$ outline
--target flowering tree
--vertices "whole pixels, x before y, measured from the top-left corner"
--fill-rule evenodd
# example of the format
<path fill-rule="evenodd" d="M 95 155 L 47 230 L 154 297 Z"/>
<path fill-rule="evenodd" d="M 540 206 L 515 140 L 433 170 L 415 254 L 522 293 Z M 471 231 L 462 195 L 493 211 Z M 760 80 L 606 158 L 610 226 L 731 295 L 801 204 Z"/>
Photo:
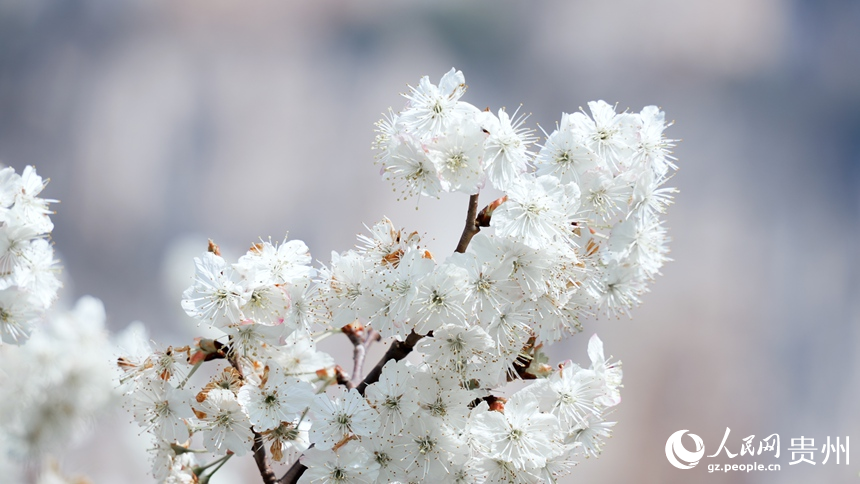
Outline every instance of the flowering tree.
<path fill-rule="evenodd" d="M 19 175 L 12 167 L 0 168 L 0 474 L 5 482 L 19 482 L 19 468 L 7 459 L 29 460 L 37 472 L 47 454 L 60 451 L 83 432 L 86 420 L 110 401 L 114 391 L 110 345 L 104 327 L 104 308 L 95 298 L 82 298 L 71 312 L 49 314 L 61 284 L 57 276 L 59 272 L 52 245 L 48 241 L 53 225 L 48 204 L 56 201 L 39 197 L 46 183 L 30 165 Z M 45 469 L 39 482 L 64 482 L 50 480 L 61 477 L 52 469 Z"/>
<path fill-rule="evenodd" d="M 162 482 L 205 483 L 233 455 L 252 454 L 264 482 L 550 482 L 569 472 L 578 457 L 598 455 L 615 422 L 606 421 L 611 408 L 620 403 L 621 364 L 606 358 L 601 340 L 594 334 L 587 343 L 588 367 L 568 361 L 552 367 L 541 348 L 581 331 L 582 317 L 627 314 L 667 259 L 666 233 L 659 218 L 671 202 L 674 189 L 663 186 L 675 168 L 663 113 L 651 105 L 639 113 L 621 112 L 603 101 L 589 103 L 590 112 L 566 114 L 540 145 L 535 132 L 523 126 L 527 116 L 479 109 L 461 100 L 466 88 L 463 73 L 452 69 L 434 86 L 426 76 L 406 94 L 405 109 L 389 113 L 377 125 L 376 148 L 383 175 L 409 197 L 461 192 L 469 195 L 465 226 L 454 253 L 444 258 L 427 251 L 416 231 L 401 229 L 386 218 L 369 228 L 355 249 L 333 254 L 327 267 L 313 267 L 308 247 L 299 240 L 259 241 L 234 263 L 225 260 L 214 242 L 194 262 L 197 275 L 182 296 L 182 308 L 201 323 L 219 329 L 222 336 L 179 347 L 154 348 L 142 335 L 125 344 L 126 353 L 118 360 L 127 403 L 136 421 L 153 437 L 152 471 Z M 354 347 L 350 372 L 315 345 L 334 333 L 346 336 Z M 20 340 L 29 324 L 8 317 L 11 305 L 3 298 L 0 311 L 4 339 Z M 383 339 L 391 342 L 381 360 L 365 372 L 367 347 Z M 504 194 L 480 210 L 479 194 L 492 189 Z M 14 275 L 14 283 L 26 289 L 26 277 Z M 1 229 L 13 224 L 4 210 Z M 205 364 L 208 376 L 191 378 Z M 276 461 L 286 470 L 275 474 Z M 26 300 L 18 292 L 10 301 Z"/>

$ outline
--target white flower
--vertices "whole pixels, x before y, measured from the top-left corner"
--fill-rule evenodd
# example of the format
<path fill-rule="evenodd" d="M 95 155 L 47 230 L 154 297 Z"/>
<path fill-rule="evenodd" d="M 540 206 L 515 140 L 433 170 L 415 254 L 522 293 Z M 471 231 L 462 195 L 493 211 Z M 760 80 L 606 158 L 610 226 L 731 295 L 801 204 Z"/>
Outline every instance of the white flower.
<path fill-rule="evenodd" d="M 90 297 L 79 299 L 73 311 L 51 314 L 45 319 L 25 346 L 0 347 L 0 359 L 3 363 L 0 372 L 0 438 L 9 443 L 9 450 L 23 457 L 35 458 L 45 453 L 60 450 L 85 435 L 89 427 L 86 423 L 96 417 L 113 397 L 115 388 L 112 381 L 111 348 L 104 326 L 105 318 L 102 302 Z M 0 291 L 4 295 L 10 291 Z"/>
<path fill-rule="evenodd" d="M 387 178 L 404 180 L 406 196 L 420 195 L 432 197 L 437 197 L 442 190 L 442 185 L 436 167 L 429 157 L 423 146 L 419 141 L 409 137 L 405 137 L 402 142 L 395 148 L 385 162 L 383 172 Z"/>
<path fill-rule="evenodd" d="M 447 261 L 463 268 L 467 271 L 466 302 L 477 315 L 479 320 L 483 322 L 489 321 L 503 306 L 518 299 L 522 294 L 514 280 L 510 277 L 513 271 L 513 261 L 500 253 L 499 248 L 495 239 L 479 233 L 472 240 L 467 252 L 463 254 L 455 253 Z"/>
<path fill-rule="evenodd" d="M 363 254 L 370 258 L 375 264 L 393 267 L 397 265 L 405 251 L 416 248 L 420 239 L 416 231 L 411 234 L 403 234 L 401 230 L 397 230 L 393 223 L 385 216 L 381 221 L 370 227 L 364 226 L 370 232 L 370 236 L 359 234 L 358 241 L 364 245 L 359 246 L 359 253 Z"/>
<path fill-rule="evenodd" d="M 239 308 L 247 302 L 251 294 L 244 286 L 233 279 L 233 271 L 222 258 L 211 252 L 205 252 L 202 257 L 194 259 L 196 270 L 195 283 L 183 293 L 182 307 L 188 315 L 200 321 L 219 327 L 223 327 L 241 320 L 241 312 Z"/>
<path fill-rule="evenodd" d="M 486 405 L 476 408 L 471 420 L 472 439 L 479 441 L 488 446 L 487 457 L 511 462 L 518 469 L 531 469 L 543 467 L 547 459 L 562 453 L 558 434 L 559 422 L 554 415 L 540 413 L 538 400 L 531 394 L 522 391 L 514 394 L 505 404 L 503 412 L 489 411 Z"/>
<path fill-rule="evenodd" d="M 37 233 L 47 233 L 52 231 L 53 225 L 49 216 L 52 212 L 48 209 L 48 204 L 58 202 L 54 200 L 44 199 L 37 197 L 48 183 L 36 173 L 35 168 L 27 165 L 21 173 L 20 182 L 15 193 L 14 204 L 5 216 L 6 224 L 14 226 L 31 226 Z"/>
<path fill-rule="evenodd" d="M 665 213 L 668 206 L 674 202 L 673 195 L 678 189 L 670 187 L 661 187 L 668 179 L 668 177 L 659 178 L 650 170 L 642 170 L 636 179 L 634 184 L 631 205 L 636 212 L 643 217 L 649 215 L 655 216 Z"/>
<path fill-rule="evenodd" d="M 316 370 L 334 367 L 334 359 L 327 353 L 317 351 L 316 346 L 309 334 L 305 331 L 295 331 L 285 338 L 284 344 L 277 347 L 270 352 L 271 357 L 276 360 L 284 370 L 287 375 L 296 377 L 308 381 L 316 378 Z"/>
<path fill-rule="evenodd" d="M 555 372 L 547 380 L 539 380 L 528 389 L 541 400 L 542 407 L 552 412 L 565 425 L 569 427 L 581 424 L 591 417 L 600 415 L 602 406 L 596 400 L 606 395 L 605 385 L 601 377 L 593 371 L 583 369 L 574 364 L 568 362 L 563 368 Z"/>
<path fill-rule="evenodd" d="M 409 456 L 408 451 L 402 443 L 402 438 L 397 438 L 393 439 L 386 436 L 372 436 L 367 438 L 363 438 L 360 443 L 367 451 L 371 455 L 371 459 L 379 465 L 379 473 L 375 483 L 380 484 L 386 484 L 400 481 L 406 478 L 406 470 L 407 460 Z"/>
<path fill-rule="evenodd" d="M 359 443 L 353 442 L 348 442 L 336 451 L 328 451 L 317 448 L 309 449 L 302 458 L 301 463 L 308 468 L 298 480 L 299 484 L 346 484 L 350 483 L 365 484 L 375 483 L 379 470 L 379 465 Z"/>
<path fill-rule="evenodd" d="M 411 328 L 406 322 L 410 315 L 410 308 L 419 293 L 419 281 L 433 271 L 435 264 L 432 259 L 425 257 L 424 251 L 416 249 L 406 251 L 395 268 L 390 271 L 380 271 L 372 282 L 371 291 L 363 296 L 362 303 L 372 311 L 367 322 L 384 337 L 394 336 L 401 340 L 406 338 Z"/>
<path fill-rule="evenodd" d="M 332 399 L 325 395 L 317 395 L 311 407 L 316 418 L 310 433 L 311 440 L 320 450 L 329 450 L 349 435 L 366 436 L 372 435 L 380 426 L 378 414 L 356 390 L 352 389 L 345 394 L 342 398 L 336 397 Z"/>
<path fill-rule="evenodd" d="M 592 362 L 592 370 L 603 380 L 606 390 L 606 394 L 598 398 L 597 402 L 602 405 L 608 407 L 617 405 L 621 400 L 619 389 L 621 385 L 623 375 L 620 361 L 610 363 L 608 359 L 604 357 L 603 343 L 595 333 L 589 340 L 588 347 L 588 354 Z"/>
<path fill-rule="evenodd" d="M 587 146 L 586 141 L 581 135 L 572 131 L 570 123 L 571 119 L 569 114 L 565 113 L 562 116 L 560 126 L 548 136 L 546 141 L 535 159 L 536 176 L 555 175 L 562 183 L 579 182 L 582 175 L 587 171 L 603 166 L 602 159 L 592 150 Z"/>
<path fill-rule="evenodd" d="M 673 162 L 674 158 L 669 155 L 671 149 L 674 145 L 674 141 L 663 138 L 663 132 L 667 125 L 665 121 L 665 114 L 655 106 L 645 106 L 640 113 L 642 124 L 638 134 L 639 141 L 636 155 L 645 161 L 650 163 L 650 167 L 660 177 L 665 176 L 669 169 L 678 169 Z"/>
<path fill-rule="evenodd" d="M 16 173 L 14 167 L 5 167 L 0 170 L 0 221 L 5 222 L 5 215 L 8 209 L 14 204 L 17 194 L 22 191 L 22 183 L 20 175 Z"/>
<path fill-rule="evenodd" d="M 531 154 L 528 150 L 529 146 L 535 141 L 533 130 L 522 127 L 528 115 L 522 115 L 518 117 L 515 111 L 513 122 L 504 109 L 499 109 L 497 118 L 487 111 L 480 114 L 481 126 L 488 134 L 485 144 L 484 169 L 493 186 L 501 190 L 507 190 L 511 182 L 527 169 Z"/>
<path fill-rule="evenodd" d="M 517 469 L 511 462 L 500 459 L 485 458 L 478 461 L 477 467 L 486 477 L 482 482 L 486 484 L 536 484 L 542 482 L 539 475 L 535 471 L 528 469 Z"/>
<path fill-rule="evenodd" d="M 451 126 L 441 138 L 429 146 L 429 157 L 435 166 L 444 191 L 458 191 L 470 194 L 476 193 L 481 185 L 483 172 L 482 167 L 484 152 L 483 144 L 486 136 L 478 124 L 473 121 L 461 120 Z"/>
<path fill-rule="evenodd" d="M 274 244 L 269 240 L 254 244 L 248 252 L 240 258 L 233 267 L 246 278 L 258 283 L 289 284 L 296 280 L 310 278 L 315 275 L 315 271 L 310 265 L 312 261 L 309 249 L 303 241 L 297 240 L 289 240 L 285 239 L 281 244 Z"/>
<path fill-rule="evenodd" d="M 620 177 L 612 178 L 606 171 L 594 169 L 584 173 L 581 178 L 581 184 L 582 194 L 581 198 L 583 211 L 583 217 L 593 213 L 600 221 L 608 222 L 627 209 L 627 203 L 632 194 L 632 186 Z"/>
<path fill-rule="evenodd" d="M 601 252 L 603 262 L 607 264 L 613 261 L 636 264 L 648 276 L 655 276 L 667 259 L 668 249 L 665 244 L 667 239 L 665 228 L 654 218 L 649 217 L 645 219 L 632 218 L 615 225 L 612 230 L 608 243 Z"/>
<path fill-rule="evenodd" d="M 0 341 L 11 344 L 21 344 L 29 337 L 34 321 L 40 314 L 38 306 L 31 301 L 28 294 L 15 288 L 0 291 Z"/>
<path fill-rule="evenodd" d="M 557 239 L 562 240 L 568 239 L 579 203 L 579 187 L 574 184 L 561 184 L 557 178 L 548 175 L 539 177 L 524 176 L 513 182 L 508 190 L 508 199 L 494 211 L 491 221 L 491 225 L 499 236 L 514 238 L 535 249 L 547 246 Z"/>
<path fill-rule="evenodd" d="M 237 398 L 247 414 L 251 422 L 258 431 L 270 430 L 277 427 L 283 422 L 291 422 L 311 404 L 314 396 L 314 391 L 312 386 L 295 378 L 287 378 L 282 368 L 275 361 L 270 361 L 268 365 L 268 376 L 266 382 L 261 386 L 249 384 L 243 385 L 239 391 Z"/>
<path fill-rule="evenodd" d="M 435 417 L 417 415 L 404 430 L 404 445 L 408 455 L 404 461 L 410 476 L 420 482 L 431 481 L 446 474 L 451 463 L 458 464 L 464 464 L 469 456 L 468 446 L 451 430 Z"/>
<path fill-rule="evenodd" d="M 2 225 L 0 228 L 0 275 L 3 279 L 0 282 L 0 288 L 6 288 L 16 282 L 14 276 L 21 266 L 26 264 L 27 260 L 25 256 L 26 251 L 30 247 L 31 241 L 40 235 L 32 225 L 20 225 L 16 226 Z"/>
<path fill-rule="evenodd" d="M 462 381 L 467 381 L 474 378 L 480 381 L 485 381 L 491 377 L 481 370 L 486 370 L 491 356 L 488 352 L 493 344 L 491 339 L 484 329 L 479 326 L 473 326 L 469 327 L 449 324 L 434 330 L 433 336 L 422 339 L 416 346 L 417 350 L 425 354 L 427 363 L 436 368 L 446 369 L 460 376 Z"/>
<path fill-rule="evenodd" d="M 283 324 L 273 325 L 268 325 L 256 324 L 249 320 L 245 320 L 235 324 L 222 328 L 224 332 L 232 336 L 231 352 L 238 355 L 245 357 L 261 356 L 267 354 L 269 348 L 279 345 L 281 341 L 292 329 Z"/>
<path fill-rule="evenodd" d="M 204 445 L 206 449 L 213 453 L 224 454 L 228 450 L 238 455 L 244 455 L 251 447 L 253 440 L 250 421 L 232 391 L 223 389 L 212 389 L 205 395 L 205 399 L 199 403 L 195 412 L 201 424 Z"/>
<path fill-rule="evenodd" d="M 271 281 L 258 283 L 257 285 L 249 286 L 250 294 L 247 303 L 240 308 L 243 317 L 256 323 L 271 326 L 283 323 L 286 314 L 290 305 L 289 295 L 282 286 L 278 285 Z"/>
<path fill-rule="evenodd" d="M 628 310 L 639 303 L 639 295 L 644 289 L 644 285 L 639 276 L 638 268 L 634 266 L 612 262 L 604 270 L 602 277 L 596 281 L 592 289 L 598 301 L 598 308 L 606 313 L 615 315 L 628 313 Z"/>
<path fill-rule="evenodd" d="M 47 240 L 39 238 L 32 241 L 21 249 L 21 263 L 15 267 L 14 278 L 17 285 L 29 293 L 32 301 L 40 308 L 47 308 L 56 300 L 58 290 L 62 285 L 56 275 L 59 271 L 52 247 Z"/>
<path fill-rule="evenodd" d="M 611 436 L 612 429 L 617 422 L 608 422 L 596 416 L 590 416 L 588 419 L 580 424 L 575 431 L 574 442 L 580 442 L 586 455 L 595 456 L 599 455 L 602 451 L 603 440 Z"/>
<path fill-rule="evenodd" d="M 461 378 L 459 374 L 440 369 L 434 374 L 427 372 L 416 373 L 415 382 L 418 388 L 418 400 L 421 409 L 419 413 L 436 418 L 435 422 L 441 424 L 459 433 L 467 424 L 469 412 L 469 404 L 476 398 L 476 392 L 464 389 L 461 384 Z"/>
<path fill-rule="evenodd" d="M 431 274 L 423 278 L 420 283 L 418 293 L 410 309 L 410 319 L 415 325 L 415 331 L 420 334 L 425 334 L 438 328 L 445 323 L 458 324 L 463 324 L 466 316 L 465 305 L 465 287 L 468 276 L 467 272 L 462 268 L 451 264 L 442 264 Z"/>
<path fill-rule="evenodd" d="M 284 317 L 284 323 L 290 330 L 298 330 L 309 331 L 316 320 L 317 303 L 314 298 L 314 290 L 311 279 L 296 279 L 286 289 L 290 301 L 290 305 Z"/>
<path fill-rule="evenodd" d="M 636 148 L 636 136 L 641 121 L 638 115 L 627 113 L 616 113 L 615 108 L 604 101 L 589 101 L 588 105 L 593 117 L 593 121 L 583 112 L 574 113 L 570 115 L 570 125 L 574 134 L 586 140 L 590 148 L 603 158 L 616 173 L 629 165 Z"/>
<path fill-rule="evenodd" d="M 321 298 L 331 314 L 332 324 L 336 327 L 341 327 L 351 323 L 358 318 L 359 305 L 357 301 L 364 291 L 370 290 L 367 286 L 369 275 L 373 269 L 373 262 L 367 257 L 355 251 L 351 250 L 340 254 L 332 252 L 330 268 L 322 270 L 320 285 L 321 289 Z"/>
<path fill-rule="evenodd" d="M 190 405 L 193 397 L 189 390 L 175 388 L 167 382 L 162 380 L 152 380 L 143 386 L 139 386 L 133 394 L 136 402 L 133 408 L 134 417 L 144 430 L 151 431 L 160 439 L 170 442 L 185 442 L 189 436 L 189 432 L 184 419 L 190 419 L 194 416 Z"/>
<path fill-rule="evenodd" d="M 459 117 L 466 108 L 458 101 L 465 91 L 466 87 L 464 77 L 461 71 L 457 71 L 453 68 L 443 76 L 438 86 L 431 83 L 428 76 L 421 77 L 418 88 L 410 87 L 410 93 L 404 95 L 409 101 L 407 109 L 401 113 L 400 120 L 411 131 L 422 131 L 434 136 L 446 131 L 450 123 Z"/>
<path fill-rule="evenodd" d="M 405 360 L 397 361 L 391 360 L 384 365 L 379 380 L 366 388 L 365 395 L 368 401 L 378 411 L 382 430 L 391 435 L 395 435 L 400 432 L 419 407 L 418 402 L 418 390 L 415 383 L 413 367 Z"/>

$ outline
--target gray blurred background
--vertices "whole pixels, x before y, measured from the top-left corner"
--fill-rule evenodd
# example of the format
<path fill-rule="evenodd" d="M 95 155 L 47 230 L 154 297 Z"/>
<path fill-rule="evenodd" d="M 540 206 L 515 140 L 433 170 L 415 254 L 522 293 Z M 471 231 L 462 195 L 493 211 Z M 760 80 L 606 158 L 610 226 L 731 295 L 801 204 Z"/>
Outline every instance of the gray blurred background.
<path fill-rule="evenodd" d="M 850 465 L 821 464 L 825 439 L 849 436 L 860 450 L 858 331 L 860 305 L 860 2 L 817 0 L 488 1 L 234 2 L 218 0 L 1 0 L 0 5 L 0 161 L 20 169 L 30 163 L 51 180 L 45 196 L 58 199 L 53 237 L 65 267 L 67 301 L 88 293 L 104 299 L 111 329 L 118 332 L 133 320 L 144 320 L 155 340 L 182 345 L 199 331 L 178 306 L 193 271 L 192 257 L 205 249 L 207 236 L 216 240 L 233 259 L 260 237 L 304 239 L 318 260 L 355 245 L 355 235 L 386 214 L 399 226 L 421 231 L 437 254 L 452 251 L 462 226 L 467 197 L 400 202 L 372 163 L 373 123 L 387 107 L 401 108 L 406 85 L 428 74 L 434 82 L 452 66 L 463 70 L 470 88 L 464 99 L 480 107 L 522 107 L 549 131 L 561 115 L 598 98 L 636 110 L 655 103 L 677 122 L 666 134 L 683 140 L 675 150 L 681 167 L 673 182 L 681 191 L 668 217 L 673 259 L 631 320 L 586 321 L 586 333 L 553 348 L 555 358 L 586 362 L 587 336 L 597 331 L 609 352 L 624 361 L 624 401 L 613 416 L 619 423 L 601 458 L 582 462 L 568 482 L 704 482 L 709 483 L 858 482 L 860 451 L 854 450 Z M 93 437 L 60 461 L 64 469 L 105 482 L 148 482 L 146 457 L 130 417 L 121 411 L 94 422 Z M 743 436 L 780 434 L 782 456 L 706 458 L 693 470 L 670 467 L 663 450 L 669 434 L 685 428 L 703 437 L 708 455 L 715 451 L 727 426 L 729 451 L 738 452 Z M 259 482 L 250 457 L 230 462 L 212 482 Z M 780 472 L 708 474 L 707 463 L 781 463 Z M 790 438 L 814 437 L 818 465 L 790 465 Z"/>

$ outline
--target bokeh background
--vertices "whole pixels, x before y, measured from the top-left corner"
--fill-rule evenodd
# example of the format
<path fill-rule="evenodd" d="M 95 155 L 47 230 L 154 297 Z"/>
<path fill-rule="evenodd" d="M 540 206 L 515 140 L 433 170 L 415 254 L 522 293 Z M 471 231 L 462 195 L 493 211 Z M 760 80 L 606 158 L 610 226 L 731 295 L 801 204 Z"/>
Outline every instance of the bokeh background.
<path fill-rule="evenodd" d="M 222 0 L 1 0 L 0 5 L 0 161 L 19 170 L 30 163 L 52 180 L 44 196 L 59 199 L 53 236 L 66 273 L 65 300 L 92 293 L 105 301 L 110 328 L 117 332 L 134 320 L 143 320 L 156 340 L 181 345 L 199 331 L 179 309 L 180 294 L 193 273 L 192 259 L 212 237 L 234 258 L 259 237 L 304 239 L 320 262 L 355 245 L 355 235 L 386 214 L 398 225 L 423 232 L 437 254 L 452 250 L 461 230 L 467 197 L 399 202 L 372 162 L 373 123 L 388 106 L 402 107 L 401 92 L 427 74 L 435 81 L 453 65 L 464 71 L 469 89 L 464 99 L 478 106 L 522 108 L 549 131 L 561 115 L 598 98 L 637 110 L 656 103 L 676 122 L 666 134 L 683 140 L 675 150 L 681 169 L 671 183 L 682 190 L 668 216 L 673 259 L 631 319 L 588 321 L 585 333 L 553 348 L 555 358 L 584 361 L 588 334 L 599 332 L 609 352 L 624 361 L 624 401 L 614 415 L 619 423 L 601 458 L 581 462 L 568 482 L 762 483 L 857 482 L 860 469 L 860 359 L 860 33 L 860 2 L 835 0 L 455 1 L 234 2 Z M 149 482 L 145 452 L 130 417 L 120 410 L 94 422 L 91 437 L 60 459 L 64 471 L 89 475 L 96 482 Z M 685 428 L 703 437 L 708 455 L 715 451 L 729 426 L 728 450 L 738 452 L 743 436 L 781 435 L 781 457 L 706 458 L 693 470 L 670 467 L 663 450 L 669 434 Z M 851 464 L 822 463 L 821 447 L 827 437 L 852 437 Z M 231 461 L 212 482 L 260 482 L 250 458 Z M 781 472 L 709 474 L 705 465 L 755 462 L 782 464 Z M 790 438 L 814 437 L 818 465 L 790 465 Z"/>

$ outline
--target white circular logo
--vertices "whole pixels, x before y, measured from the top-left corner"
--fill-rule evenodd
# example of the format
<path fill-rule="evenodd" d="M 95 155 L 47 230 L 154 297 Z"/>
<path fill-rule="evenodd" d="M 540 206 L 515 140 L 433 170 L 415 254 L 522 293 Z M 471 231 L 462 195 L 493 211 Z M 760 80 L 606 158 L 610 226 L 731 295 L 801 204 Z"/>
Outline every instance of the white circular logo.
<path fill-rule="evenodd" d="M 665 450 L 668 461 L 677 468 L 682 469 L 690 469 L 697 465 L 704 454 L 704 447 L 702 439 L 697 435 L 690 433 L 689 435 L 692 439 L 695 445 L 695 451 L 691 452 L 686 449 L 681 440 L 687 430 L 679 430 L 671 435 L 666 442 Z"/>

